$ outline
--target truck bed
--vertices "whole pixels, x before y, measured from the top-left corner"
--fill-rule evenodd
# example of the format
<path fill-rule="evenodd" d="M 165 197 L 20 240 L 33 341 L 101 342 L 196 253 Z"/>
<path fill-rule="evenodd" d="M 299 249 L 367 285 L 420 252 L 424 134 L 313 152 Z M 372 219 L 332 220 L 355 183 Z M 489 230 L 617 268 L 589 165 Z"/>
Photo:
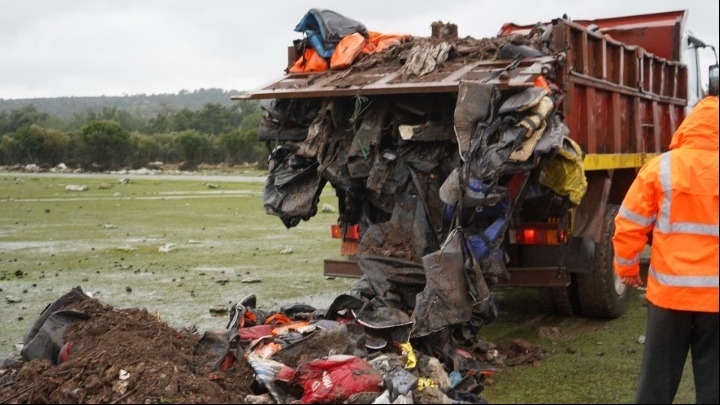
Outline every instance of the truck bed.
<path fill-rule="evenodd" d="M 480 81 L 497 86 L 500 90 L 530 87 L 539 75 L 550 75 L 561 94 L 559 105 L 573 138 L 586 153 L 585 170 L 598 170 L 639 167 L 651 156 L 665 150 L 675 129 L 684 118 L 687 95 L 687 68 L 682 63 L 650 53 L 641 46 L 618 41 L 598 30 L 592 31 L 582 24 L 563 19 L 552 21 L 552 40 L 544 56 L 522 59 L 514 67 L 511 60 L 497 60 L 494 56 L 501 45 L 514 40 L 528 28 L 506 24 L 497 38 L 477 40 L 470 38 L 458 39 L 450 58 L 429 74 L 418 77 L 404 77 L 401 52 L 369 55 L 346 70 L 307 74 L 287 74 L 275 81 L 232 99 L 261 99 L 347 97 L 382 95 L 456 93 L 462 81 Z M 654 14 L 650 26 L 667 31 L 669 26 L 676 38 L 681 31 L 684 12 Z M 623 19 L 614 19 L 604 25 L 612 33 L 625 32 L 624 39 L 633 39 L 622 26 Z M 429 38 L 412 38 L 405 48 L 423 41 L 433 43 Z M 668 56 L 680 53 L 656 47 Z M 654 35 L 644 26 L 642 38 Z M 602 26 L 604 20 L 593 20 Z M 640 24 L 634 16 L 634 24 Z"/>

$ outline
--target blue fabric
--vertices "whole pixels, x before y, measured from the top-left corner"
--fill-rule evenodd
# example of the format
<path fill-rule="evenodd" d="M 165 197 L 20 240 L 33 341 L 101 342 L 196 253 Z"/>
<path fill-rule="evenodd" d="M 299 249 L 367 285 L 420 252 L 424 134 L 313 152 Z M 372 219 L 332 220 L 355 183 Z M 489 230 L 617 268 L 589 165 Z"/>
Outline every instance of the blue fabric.
<path fill-rule="evenodd" d="M 490 243 L 497 240 L 505 225 L 505 220 L 502 218 L 497 218 L 483 233 L 484 237 L 477 235 L 471 235 L 467 237 L 469 247 L 476 260 L 482 259 L 488 252 L 490 247 L 486 241 Z"/>
<path fill-rule="evenodd" d="M 295 27 L 294 31 L 303 33 L 315 51 L 321 56 L 326 59 L 331 57 L 337 44 L 345 36 L 358 32 L 367 38 L 369 34 L 362 23 L 343 16 L 331 10 L 317 9 L 310 9 Z"/>
<path fill-rule="evenodd" d="M 331 57 L 337 44 L 332 43 L 328 43 L 323 40 L 321 36 L 317 31 L 308 30 L 304 32 L 306 36 L 309 40 L 311 45 L 320 56 L 327 59 Z"/>

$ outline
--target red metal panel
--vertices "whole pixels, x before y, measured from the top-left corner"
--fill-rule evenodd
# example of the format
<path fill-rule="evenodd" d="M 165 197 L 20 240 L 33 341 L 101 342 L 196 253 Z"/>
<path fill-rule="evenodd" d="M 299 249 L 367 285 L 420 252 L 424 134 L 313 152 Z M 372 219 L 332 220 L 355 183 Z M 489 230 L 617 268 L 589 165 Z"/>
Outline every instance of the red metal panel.
<path fill-rule="evenodd" d="M 661 138 L 660 136 L 662 131 L 660 117 L 660 110 L 663 106 L 656 101 L 652 101 L 651 108 L 652 112 L 653 134 L 652 132 L 653 140 L 653 147 L 648 150 L 658 153 L 661 152 L 662 147 Z M 664 107 L 663 110 L 667 110 Z"/>
<path fill-rule="evenodd" d="M 585 27 L 592 25 L 598 26 L 601 33 L 606 34 L 615 40 L 630 45 L 640 46 L 656 56 L 670 60 L 679 61 L 681 54 L 681 41 L 687 17 L 687 10 L 658 13 L 589 20 L 573 20 L 575 24 Z M 505 36 L 515 33 L 527 33 L 536 25 L 519 25 L 512 23 L 505 23 L 497 35 Z"/>
<path fill-rule="evenodd" d="M 641 126 L 642 118 L 642 106 L 640 98 L 634 97 L 632 100 L 632 132 L 630 132 L 631 136 L 628 144 L 629 150 L 638 151 L 642 150 L 642 146 L 644 143 L 642 137 L 642 124 Z"/>
<path fill-rule="evenodd" d="M 622 128 L 622 121 L 624 112 L 621 105 L 621 98 L 619 93 L 612 93 L 610 105 L 611 116 L 610 125 L 612 137 L 608 138 L 612 140 L 611 146 L 609 149 L 609 153 L 622 153 L 622 137 L 623 133 Z"/>
<path fill-rule="evenodd" d="M 595 101 L 595 89 L 591 87 L 587 87 L 585 90 L 585 101 L 587 114 L 585 118 L 586 125 L 585 132 L 587 138 L 585 151 L 591 154 L 598 153 L 598 139 L 596 129 L 597 129 L 595 121 L 596 116 Z"/>
<path fill-rule="evenodd" d="M 670 136 L 678 122 L 665 119 L 669 111 L 685 105 L 685 93 L 674 85 L 681 81 L 674 76 L 686 72 L 685 67 L 676 62 L 670 62 L 647 53 L 642 48 L 632 48 L 612 40 L 607 40 L 600 34 L 588 32 L 573 22 L 557 23 L 553 34 L 559 39 L 552 44 L 556 47 L 564 44 L 568 62 L 565 73 L 560 76 L 566 92 L 563 109 L 571 135 L 588 154 L 621 153 L 656 153 L 667 147 L 666 137 Z"/>

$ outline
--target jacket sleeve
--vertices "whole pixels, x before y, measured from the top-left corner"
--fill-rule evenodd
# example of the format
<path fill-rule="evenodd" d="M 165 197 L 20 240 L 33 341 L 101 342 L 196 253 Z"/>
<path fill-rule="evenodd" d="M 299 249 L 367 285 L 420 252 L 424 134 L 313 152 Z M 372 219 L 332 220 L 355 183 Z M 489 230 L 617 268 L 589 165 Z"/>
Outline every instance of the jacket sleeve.
<path fill-rule="evenodd" d="M 648 233 L 652 231 L 657 217 L 658 207 L 659 181 L 658 176 L 659 156 L 644 165 L 630 187 L 623 201 L 618 214 L 615 218 L 615 232 L 612 240 L 614 249 L 614 268 L 617 275 L 622 276 L 636 276 L 639 272 L 640 255 L 647 243 Z"/>

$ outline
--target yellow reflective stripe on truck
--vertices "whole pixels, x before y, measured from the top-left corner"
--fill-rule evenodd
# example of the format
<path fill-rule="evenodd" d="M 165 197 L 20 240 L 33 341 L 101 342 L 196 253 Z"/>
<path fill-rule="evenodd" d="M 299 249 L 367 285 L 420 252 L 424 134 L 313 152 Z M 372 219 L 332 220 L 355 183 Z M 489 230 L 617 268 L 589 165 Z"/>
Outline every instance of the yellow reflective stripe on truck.
<path fill-rule="evenodd" d="M 655 153 L 624 153 L 620 154 L 587 154 L 584 159 L 583 164 L 584 171 L 599 170 L 605 170 L 627 168 L 639 168 L 653 157 L 658 155 Z"/>

